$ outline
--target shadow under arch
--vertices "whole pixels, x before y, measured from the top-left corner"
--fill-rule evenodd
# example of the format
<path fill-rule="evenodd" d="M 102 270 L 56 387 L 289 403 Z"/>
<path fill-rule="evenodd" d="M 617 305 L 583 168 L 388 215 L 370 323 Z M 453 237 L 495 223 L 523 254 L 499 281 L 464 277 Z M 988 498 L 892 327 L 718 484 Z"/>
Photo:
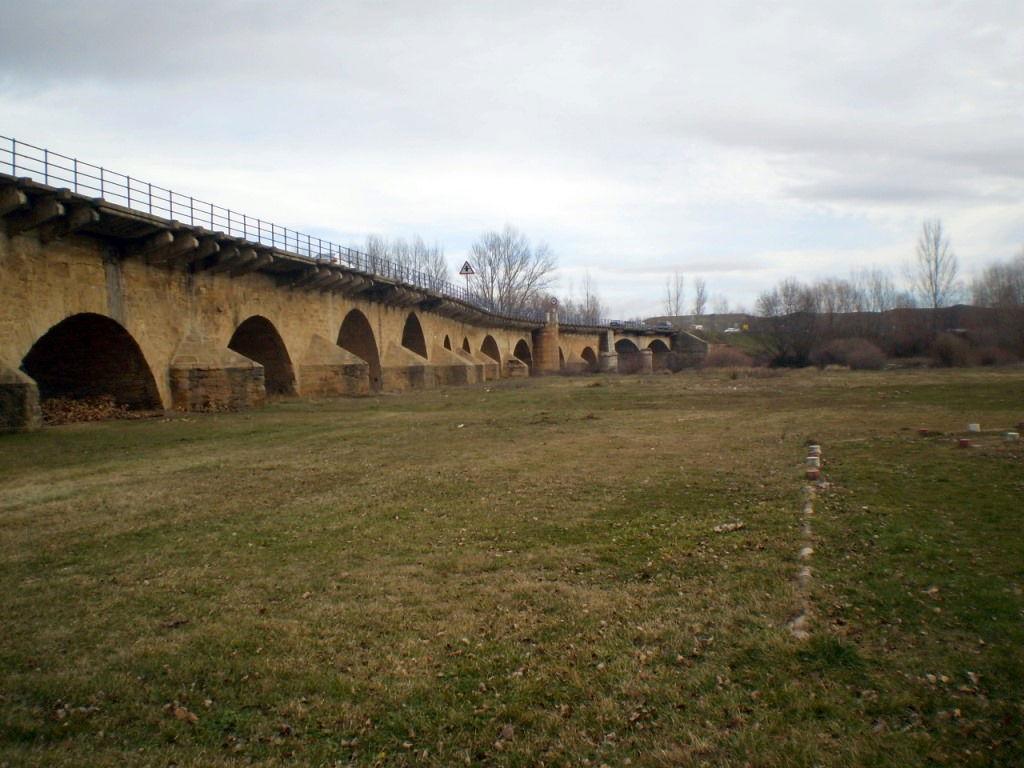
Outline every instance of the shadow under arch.
<path fill-rule="evenodd" d="M 659 339 L 654 339 L 648 346 L 652 353 L 652 365 L 654 370 L 663 370 L 668 368 L 670 351 L 669 346 L 663 341 Z"/>
<path fill-rule="evenodd" d="M 345 349 L 363 360 L 369 365 L 370 387 L 372 391 L 380 391 L 382 384 L 382 376 L 380 360 L 377 344 L 369 321 L 361 311 L 353 309 L 346 316 L 339 331 L 337 345 Z"/>
<path fill-rule="evenodd" d="M 467 353 L 472 353 L 471 346 L 468 337 L 464 337 L 462 345 L 462 349 Z"/>
<path fill-rule="evenodd" d="M 618 371 L 621 373 L 634 373 L 640 370 L 642 365 L 639 348 L 632 340 L 623 338 L 615 342 L 614 349 L 618 356 Z"/>
<path fill-rule="evenodd" d="M 41 400 L 56 398 L 78 399 L 108 395 L 118 404 L 131 409 L 161 409 L 162 405 L 152 372 L 134 338 L 117 322 L 103 315 L 91 313 L 80 313 L 68 317 L 52 327 L 36 341 L 22 360 L 21 369 L 36 382 Z"/>
<path fill-rule="evenodd" d="M 594 351 L 591 347 L 587 346 L 582 350 L 581 355 L 582 359 L 587 362 L 589 370 L 594 371 L 597 369 L 597 357 Z"/>
<path fill-rule="evenodd" d="M 448 350 L 452 350 L 452 346 L 450 338 L 448 335 L 445 335 L 443 344 L 444 348 Z"/>
<path fill-rule="evenodd" d="M 484 339 L 481 346 L 481 352 L 501 365 L 501 358 L 498 346 L 495 340 L 491 335 L 487 335 Z"/>
<path fill-rule="evenodd" d="M 513 352 L 514 356 L 527 365 L 532 374 L 533 367 L 531 350 L 525 340 L 521 339 L 516 344 Z"/>
<path fill-rule="evenodd" d="M 407 317 L 403 329 L 401 345 L 424 358 L 428 358 L 425 339 L 421 325 L 415 313 L 410 313 Z M 448 347 L 450 350 L 450 341 Z"/>
<path fill-rule="evenodd" d="M 260 315 L 252 315 L 237 327 L 228 344 L 228 348 L 244 356 L 261 364 L 264 368 L 264 381 L 266 393 L 270 395 L 295 395 L 295 379 L 293 367 L 286 346 L 272 322 Z"/>

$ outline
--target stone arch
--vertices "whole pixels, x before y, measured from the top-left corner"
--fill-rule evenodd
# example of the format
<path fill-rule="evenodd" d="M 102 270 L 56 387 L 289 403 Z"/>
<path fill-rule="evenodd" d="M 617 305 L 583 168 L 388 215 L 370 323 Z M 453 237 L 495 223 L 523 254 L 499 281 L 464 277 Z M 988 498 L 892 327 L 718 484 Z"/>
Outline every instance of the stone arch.
<path fill-rule="evenodd" d="M 491 335 L 487 335 L 484 339 L 481 346 L 481 352 L 500 364 L 501 362 L 501 358 L 498 345 L 495 340 Z"/>
<path fill-rule="evenodd" d="M 514 349 L 513 354 L 516 358 L 525 363 L 532 372 L 533 367 L 532 354 L 530 348 L 525 339 L 520 339 L 517 343 Z"/>
<path fill-rule="evenodd" d="M 452 344 L 449 336 L 446 333 L 443 344 L 444 348 L 448 350 L 452 350 Z"/>
<path fill-rule="evenodd" d="M 565 357 L 563 349 L 560 347 L 558 348 L 559 366 L 559 370 L 564 370 L 565 366 Z"/>
<path fill-rule="evenodd" d="M 41 400 L 56 398 L 78 399 L 109 395 L 120 405 L 133 409 L 158 409 L 162 407 L 154 377 L 137 342 L 119 323 L 105 316 L 92 313 L 80 313 L 68 317 L 55 325 L 36 341 L 22 360 L 21 369 L 36 382 Z"/>
<path fill-rule="evenodd" d="M 295 395 L 295 379 L 293 367 L 286 347 L 274 325 L 265 316 L 253 315 L 245 320 L 237 327 L 228 344 L 229 348 L 242 355 L 261 364 L 264 368 L 264 381 L 266 393 L 270 395 Z"/>
<path fill-rule="evenodd" d="M 380 391 L 382 384 L 382 373 L 378 349 L 371 325 L 364 314 L 357 309 L 353 309 L 346 316 L 339 331 L 337 345 L 345 349 L 365 361 L 369 366 L 370 386 L 372 391 Z"/>
<path fill-rule="evenodd" d="M 462 349 L 467 353 L 472 353 L 471 346 L 468 337 L 464 337 L 462 345 Z"/>
<path fill-rule="evenodd" d="M 595 352 L 592 347 L 588 346 L 582 350 L 581 355 L 582 359 L 588 364 L 588 369 L 592 371 L 597 369 L 598 360 Z"/>
<path fill-rule="evenodd" d="M 630 339 L 622 338 L 615 342 L 614 347 L 615 351 L 618 356 L 618 371 L 621 373 L 635 373 L 641 369 L 642 364 L 639 347 Z"/>
<path fill-rule="evenodd" d="M 670 348 L 665 342 L 659 339 L 654 339 L 648 346 L 652 353 L 652 364 L 654 370 L 663 370 L 669 368 L 669 360 Z"/>
<path fill-rule="evenodd" d="M 415 313 L 410 313 L 407 317 L 404 325 L 401 342 L 402 346 L 414 352 L 424 358 L 428 358 L 425 339 L 420 322 Z"/>

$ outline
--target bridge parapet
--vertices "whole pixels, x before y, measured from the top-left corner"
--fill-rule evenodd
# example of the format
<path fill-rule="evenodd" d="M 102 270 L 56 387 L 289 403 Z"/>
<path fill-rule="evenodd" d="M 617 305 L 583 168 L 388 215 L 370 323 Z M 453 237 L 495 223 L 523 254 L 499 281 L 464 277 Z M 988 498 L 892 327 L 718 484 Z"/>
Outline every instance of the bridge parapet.
<path fill-rule="evenodd" d="M 393 284 L 444 297 L 504 320 L 540 325 L 544 314 L 525 309 L 509 313 L 491 305 L 482 297 L 461 286 L 401 264 L 245 214 L 120 173 L 5 136 L 0 136 L 0 168 L 6 171 L 5 187 L 12 181 L 25 190 L 17 205 L 26 205 L 24 192 L 36 199 L 24 214 L 8 222 L 8 232 L 15 233 L 21 228 L 33 228 L 48 220 L 63 216 L 62 200 L 73 196 L 79 200 L 77 217 L 95 217 L 102 212 L 91 206 L 106 206 L 109 214 L 140 214 L 247 244 L 241 254 L 231 251 L 218 260 L 219 269 L 258 269 L 272 262 L 266 258 L 276 253 L 304 259 L 308 263 L 342 268 L 367 277 L 374 283 Z M 150 244 L 138 244 L 142 251 L 151 250 L 168 258 L 195 251 L 184 238 L 171 248 L 172 242 L 162 237 Z M 326 277 L 317 286 L 341 284 Z M 95 218 L 88 222 L 74 221 L 74 226 L 97 223 Z"/>

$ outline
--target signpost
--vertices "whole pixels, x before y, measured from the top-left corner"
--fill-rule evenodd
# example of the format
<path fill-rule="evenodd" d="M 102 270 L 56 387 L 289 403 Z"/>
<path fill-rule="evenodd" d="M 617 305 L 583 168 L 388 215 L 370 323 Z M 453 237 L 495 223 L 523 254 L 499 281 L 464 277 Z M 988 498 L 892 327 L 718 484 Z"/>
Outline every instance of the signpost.
<path fill-rule="evenodd" d="M 465 261 L 462 267 L 459 272 L 459 274 L 465 276 L 466 283 L 467 295 L 469 292 L 469 284 L 470 276 L 475 274 L 475 271 L 469 262 Z"/>

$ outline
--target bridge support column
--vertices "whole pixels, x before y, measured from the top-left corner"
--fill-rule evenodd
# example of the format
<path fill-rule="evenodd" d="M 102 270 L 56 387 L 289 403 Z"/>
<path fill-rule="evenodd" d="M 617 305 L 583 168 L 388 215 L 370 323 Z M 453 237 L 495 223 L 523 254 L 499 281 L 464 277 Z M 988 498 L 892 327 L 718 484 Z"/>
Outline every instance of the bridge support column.
<path fill-rule="evenodd" d="M 653 351 L 650 349 L 643 349 L 639 351 L 640 357 L 640 367 L 637 373 L 644 374 L 653 374 Z"/>
<path fill-rule="evenodd" d="M 614 373 L 618 372 L 618 355 L 614 352 L 601 352 L 599 362 L 598 371 L 604 373 Z"/>
<path fill-rule="evenodd" d="M 600 349 L 597 370 L 602 373 L 614 373 L 618 372 L 618 356 L 615 349 L 614 342 L 614 332 L 608 329 L 605 333 L 604 338 L 600 344 Z"/>
<path fill-rule="evenodd" d="M 36 382 L 16 368 L 0 365 L 0 432 L 24 432 L 38 430 L 42 425 L 38 388 Z"/>
<path fill-rule="evenodd" d="M 264 406 L 266 395 L 263 366 L 247 357 L 205 339 L 193 331 L 181 342 L 169 366 L 172 406 L 175 410 L 192 411 L 229 411 Z"/>
<path fill-rule="evenodd" d="M 546 322 L 543 327 L 533 332 L 533 375 L 540 375 L 556 373 L 560 372 L 559 349 L 559 327 L 557 314 L 549 312 L 546 316 Z"/>
<path fill-rule="evenodd" d="M 301 394 L 305 397 L 329 397 L 343 395 L 367 394 L 371 391 L 369 367 L 368 363 L 319 335 L 314 334 L 299 366 L 301 386 Z"/>

